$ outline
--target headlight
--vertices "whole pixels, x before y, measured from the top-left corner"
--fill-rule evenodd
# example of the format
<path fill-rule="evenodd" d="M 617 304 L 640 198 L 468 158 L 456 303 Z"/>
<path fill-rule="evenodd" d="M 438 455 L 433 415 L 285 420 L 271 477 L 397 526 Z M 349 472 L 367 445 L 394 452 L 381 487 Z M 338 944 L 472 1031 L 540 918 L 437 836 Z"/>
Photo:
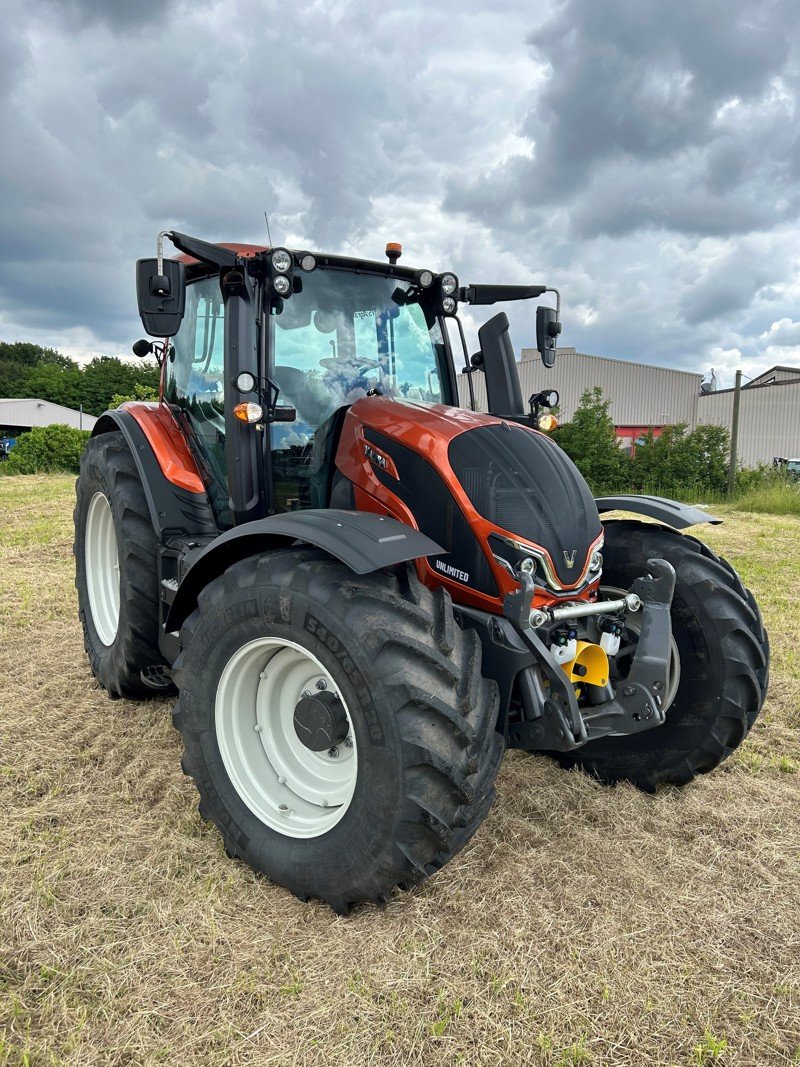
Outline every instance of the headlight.
<path fill-rule="evenodd" d="M 284 249 L 277 249 L 272 254 L 271 263 L 273 270 L 279 273 L 284 274 L 289 271 L 292 265 L 292 259 L 288 251 Z"/>
<path fill-rule="evenodd" d="M 453 273 L 446 273 L 441 276 L 441 286 L 443 294 L 447 296 L 454 294 L 458 286 L 458 279 Z"/>
<path fill-rule="evenodd" d="M 589 567 L 590 573 L 597 573 L 602 569 L 603 561 L 603 557 L 601 551 L 595 551 L 592 556 Z"/>
<path fill-rule="evenodd" d="M 456 300 L 451 296 L 445 296 L 442 302 L 442 308 L 445 314 L 453 314 L 456 309 Z"/>
<path fill-rule="evenodd" d="M 281 296 L 288 294 L 291 288 L 291 282 L 285 275 L 281 274 L 274 278 L 273 282 L 273 286 L 276 292 Z"/>

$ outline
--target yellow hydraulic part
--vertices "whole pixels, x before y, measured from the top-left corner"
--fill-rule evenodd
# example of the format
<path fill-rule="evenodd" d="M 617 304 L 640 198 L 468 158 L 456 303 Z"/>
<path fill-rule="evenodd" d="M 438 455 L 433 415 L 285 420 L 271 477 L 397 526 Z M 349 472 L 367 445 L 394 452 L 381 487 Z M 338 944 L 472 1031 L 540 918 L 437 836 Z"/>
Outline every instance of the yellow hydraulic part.
<path fill-rule="evenodd" d="M 608 683 L 609 675 L 609 667 L 607 654 L 600 645 L 582 641 L 577 641 L 577 654 L 573 660 L 561 665 L 572 683 L 577 683 L 604 686 Z"/>

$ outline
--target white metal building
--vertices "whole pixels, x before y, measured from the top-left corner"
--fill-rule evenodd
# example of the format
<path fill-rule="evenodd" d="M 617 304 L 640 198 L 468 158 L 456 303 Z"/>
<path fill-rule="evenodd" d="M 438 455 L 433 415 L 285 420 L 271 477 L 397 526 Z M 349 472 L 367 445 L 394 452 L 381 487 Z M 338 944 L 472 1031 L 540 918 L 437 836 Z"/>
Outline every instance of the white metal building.
<path fill-rule="evenodd" d="M 0 431 L 12 432 L 23 432 L 33 427 L 57 424 L 64 424 L 77 429 L 92 430 L 97 420 L 95 417 L 58 404 L 43 400 L 42 399 L 0 399 Z"/>
<path fill-rule="evenodd" d="M 549 371 L 543 367 L 538 352 L 524 348 L 518 367 L 524 400 L 545 388 L 556 388 L 560 394 L 560 422 L 570 421 L 585 389 L 599 386 L 610 403 L 609 411 L 615 423 L 621 445 L 632 444 L 649 427 L 659 428 L 684 422 L 692 430 L 699 424 L 721 425 L 731 431 L 734 391 L 730 389 L 701 394 L 701 374 L 581 353 L 572 348 L 558 349 L 555 367 Z M 741 390 L 738 456 L 741 466 L 771 463 L 775 457 L 800 458 L 800 367 L 775 366 L 750 381 Z M 472 376 L 478 410 L 486 411 L 485 378 L 477 371 Z M 466 373 L 459 375 L 460 404 L 469 407 L 469 396 Z"/>
<path fill-rule="evenodd" d="M 800 459 L 800 369 L 796 369 L 794 377 L 786 376 L 771 379 L 772 371 L 767 372 L 741 389 L 738 442 L 738 461 L 741 466 L 748 467 L 771 463 L 776 457 Z M 697 424 L 722 425 L 731 431 L 735 390 L 727 389 L 700 396 L 697 403 Z"/>
<path fill-rule="evenodd" d="M 683 423 L 694 426 L 696 402 L 702 379 L 701 374 L 576 352 L 574 348 L 558 349 L 555 367 L 550 370 L 545 369 L 536 350 L 524 349 L 518 367 L 524 400 L 545 388 L 555 388 L 560 393 L 559 418 L 562 423 L 571 419 L 585 390 L 599 386 L 610 403 L 609 412 L 615 423 L 621 443 L 631 444 L 650 427 L 656 428 Z M 479 372 L 472 375 L 478 410 L 486 410 L 485 377 Z M 465 373 L 459 375 L 460 404 L 469 407 L 469 393 Z"/>

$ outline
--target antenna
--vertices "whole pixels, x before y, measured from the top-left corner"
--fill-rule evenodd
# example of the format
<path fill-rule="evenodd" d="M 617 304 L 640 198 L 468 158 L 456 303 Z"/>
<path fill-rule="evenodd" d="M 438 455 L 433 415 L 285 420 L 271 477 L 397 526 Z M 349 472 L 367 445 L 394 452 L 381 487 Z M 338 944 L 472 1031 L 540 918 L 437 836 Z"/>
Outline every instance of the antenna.
<path fill-rule="evenodd" d="M 264 212 L 265 220 L 268 236 L 269 244 L 272 248 L 272 243 L 269 224 L 268 217 L 266 210 Z"/>

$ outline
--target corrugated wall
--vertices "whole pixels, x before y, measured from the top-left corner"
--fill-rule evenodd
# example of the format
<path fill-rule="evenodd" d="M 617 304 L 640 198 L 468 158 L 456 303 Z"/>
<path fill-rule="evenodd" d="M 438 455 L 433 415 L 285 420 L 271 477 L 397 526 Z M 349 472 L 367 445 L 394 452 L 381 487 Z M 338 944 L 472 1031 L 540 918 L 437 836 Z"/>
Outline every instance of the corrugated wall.
<path fill-rule="evenodd" d="M 754 466 L 760 463 L 771 463 L 774 457 L 800 458 L 800 380 L 743 389 L 741 393 L 738 451 L 739 463 L 744 466 Z M 721 425 L 731 430 L 734 390 L 727 390 L 699 398 L 697 408 L 698 423 Z"/>
<path fill-rule="evenodd" d="M 553 370 L 544 369 L 537 351 L 524 349 L 518 367 L 524 399 L 545 388 L 556 388 L 560 394 L 560 420 L 567 421 L 571 418 L 584 391 L 597 385 L 611 401 L 610 414 L 617 425 L 665 425 L 685 422 L 693 429 L 696 417 L 696 402 L 702 375 L 579 353 L 572 349 L 560 350 Z M 473 380 L 479 410 L 486 410 L 485 382 L 482 374 L 474 373 Z M 468 406 L 468 391 L 464 374 L 458 376 L 461 404 Z"/>
<path fill-rule="evenodd" d="M 74 428 L 93 429 L 97 419 L 85 413 L 81 416 L 78 411 L 50 402 L 37 399 L 1 399 L 0 404 L 0 426 L 21 427 L 45 426 L 53 424 L 65 424 Z"/>

